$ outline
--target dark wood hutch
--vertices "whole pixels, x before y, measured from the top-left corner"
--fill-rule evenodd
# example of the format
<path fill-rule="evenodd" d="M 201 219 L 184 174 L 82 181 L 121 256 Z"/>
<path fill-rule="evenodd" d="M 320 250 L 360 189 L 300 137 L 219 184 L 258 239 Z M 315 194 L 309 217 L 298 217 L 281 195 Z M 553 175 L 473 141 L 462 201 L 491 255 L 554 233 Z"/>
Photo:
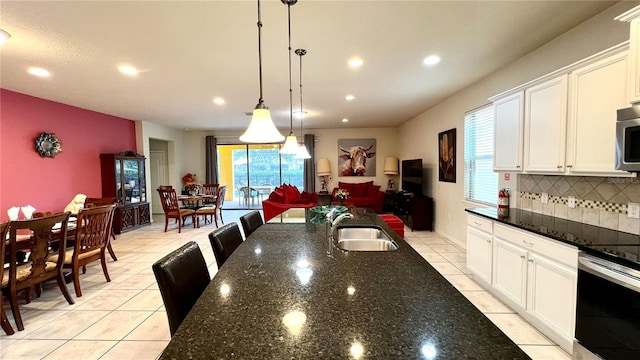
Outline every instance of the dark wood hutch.
<path fill-rule="evenodd" d="M 150 224 L 151 217 L 149 204 L 147 198 L 145 175 L 145 157 L 132 151 L 113 154 L 100 154 L 101 166 L 102 192 L 102 197 L 115 197 L 117 201 L 118 205 L 114 214 L 114 222 L 113 227 L 116 234 L 134 229 L 140 226 Z"/>

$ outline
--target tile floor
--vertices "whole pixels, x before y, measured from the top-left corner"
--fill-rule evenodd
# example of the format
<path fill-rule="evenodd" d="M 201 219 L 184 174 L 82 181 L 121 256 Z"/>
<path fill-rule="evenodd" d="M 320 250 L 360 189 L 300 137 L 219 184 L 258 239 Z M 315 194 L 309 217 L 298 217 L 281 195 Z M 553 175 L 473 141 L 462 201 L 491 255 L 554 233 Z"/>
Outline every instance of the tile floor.
<path fill-rule="evenodd" d="M 213 228 L 210 224 L 197 229 L 187 226 L 179 235 L 176 229 L 163 233 L 164 217 L 154 217 L 155 221 L 151 226 L 120 235 L 112 244 L 119 259 L 117 262 L 109 261 L 108 266 L 112 280 L 109 284 L 104 279 L 99 263 L 87 267 L 87 273 L 81 276 L 83 296 L 76 299 L 75 306 L 67 304 L 54 282 L 46 285 L 42 297 L 33 299 L 30 304 L 21 303 L 21 311 L 26 329 L 9 337 L 0 331 L 0 359 L 6 360 L 15 359 L 156 359 L 170 339 L 168 324 L 161 297 L 150 265 L 166 254 L 188 241 L 194 240 L 199 243 L 213 277 L 217 269 L 207 236 Z M 405 228 L 405 240 L 533 359 L 567 360 L 571 357 L 530 325 L 514 312 L 474 282 L 466 272 L 464 251 L 435 233 L 419 231 L 412 232 Z M 226 211 L 224 215 L 226 222 L 236 221 L 245 211 Z M 4 301 L 5 308 L 13 325 L 11 312 Z M 73 285 L 69 287 L 73 295 Z"/>

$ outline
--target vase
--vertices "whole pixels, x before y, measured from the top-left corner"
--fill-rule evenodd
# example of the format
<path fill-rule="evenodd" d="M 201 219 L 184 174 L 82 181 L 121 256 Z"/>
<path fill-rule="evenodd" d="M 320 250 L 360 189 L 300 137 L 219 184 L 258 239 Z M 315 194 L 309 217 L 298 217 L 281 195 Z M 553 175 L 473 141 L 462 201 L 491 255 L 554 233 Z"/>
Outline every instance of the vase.
<path fill-rule="evenodd" d="M 344 204 L 344 199 L 343 198 L 339 198 L 339 205 L 343 206 Z"/>

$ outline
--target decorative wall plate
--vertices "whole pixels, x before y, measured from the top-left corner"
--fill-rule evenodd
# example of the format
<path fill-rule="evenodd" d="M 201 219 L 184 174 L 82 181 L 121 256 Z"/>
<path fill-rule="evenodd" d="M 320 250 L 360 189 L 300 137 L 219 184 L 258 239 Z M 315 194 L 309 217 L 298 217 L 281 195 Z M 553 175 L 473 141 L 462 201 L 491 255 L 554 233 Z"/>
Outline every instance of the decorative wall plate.
<path fill-rule="evenodd" d="M 42 132 L 35 140 L 35 150 L 39 153 L 41 157 L 49 157 L 54 158 L 61 150 L 61 142 L 59 138 L 53 133 L 48 133 Z"/>

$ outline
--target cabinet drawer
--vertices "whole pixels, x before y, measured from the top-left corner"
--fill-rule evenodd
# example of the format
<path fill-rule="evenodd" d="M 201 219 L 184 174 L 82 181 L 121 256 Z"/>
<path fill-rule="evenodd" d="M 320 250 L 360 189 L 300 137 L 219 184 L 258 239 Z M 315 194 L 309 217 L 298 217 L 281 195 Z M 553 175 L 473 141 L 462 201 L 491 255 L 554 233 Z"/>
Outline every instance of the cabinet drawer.
<path fill-rule="evenodd" d="M 531 234 L 506 226 L 497 223 L 494 228 L 494 236 L 503 240 L 514 244 L 530 251 L 543 255 L 548 258 L 552 259 L 569 267 L 573 270 L 577 272 L 577 267 L 578 249 L 572 246 L 560 243 L 550 239 L 546 239 L 541 236 Z"/>
<path fill-rule="evenodd" d="M 485 232 L 489 234 L 493 234 L 493 223 L 492 221 L 475 216 L 471 215 L 467 215 L 467 222 L 468 226 L 470 226 Z"/>

